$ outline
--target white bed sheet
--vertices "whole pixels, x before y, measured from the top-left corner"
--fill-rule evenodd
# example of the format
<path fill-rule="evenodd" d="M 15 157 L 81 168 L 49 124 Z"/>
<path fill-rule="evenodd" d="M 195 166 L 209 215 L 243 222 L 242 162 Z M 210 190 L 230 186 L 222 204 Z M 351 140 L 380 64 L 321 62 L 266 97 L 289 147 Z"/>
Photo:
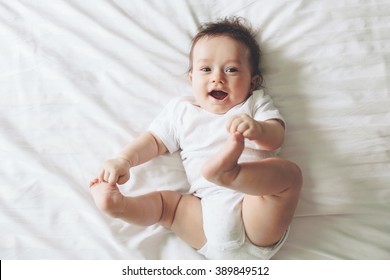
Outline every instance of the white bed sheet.
<path fill-rule="evenodd" d="M 88 181 L 96 175 L 103 160 L 113 156 L 129 141 L 141 133 L 172 97 L 192 94 L 186 74 L 190 41 L 200 23 L 231 15 L 246 16 L 258 30 L 258 37 L 263 53 L 262 68 L 265 74 L 266 92 L 271 95 L 287 121 L 288 128 L 286 141 L 281 156 L 298 163 L 304 172 L 304 186 L 289 238 L 275 259 L 390 259 L 390 2 L 383 0 L 360 1 L 356 0 L 232 1 L 228 0 L 146 1 L 106 0 L 90 1 L 40 0 L 4 1 L 0 2 L 0 259 L 203 259 L 198 253 L 168 231 L 158 226 L 143 228 L 104 216 L 95 207 L 88 190 Z M 188 186 L 178 155 L 161 157 L 134 170 L 132 180 L 121 188 L 126 195 L 134 195 L 158 189 L 188 190 Z"/>

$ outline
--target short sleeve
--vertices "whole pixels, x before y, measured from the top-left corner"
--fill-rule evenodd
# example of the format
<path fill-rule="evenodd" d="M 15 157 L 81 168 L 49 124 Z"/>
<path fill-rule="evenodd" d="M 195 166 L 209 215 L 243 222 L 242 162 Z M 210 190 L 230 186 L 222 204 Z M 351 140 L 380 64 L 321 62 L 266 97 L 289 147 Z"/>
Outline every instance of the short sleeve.
<path fill-rule="evenodd" d="M 264 121 L 272 119 L 275 119 L 281 121 L 285 127 L 285 121 L 279 111 L 274 105 L 272 99 L 261 90 L 257 90 L 253 92 L 253 101 L 252 114 L 254 119 L 260 121 Z"/>
<path fill-rule="evenodd" d="M 168 103 L 152 122 L 149 126 L 149 131 L 161 139 L 164 144 L 169 152 L 173 153 L 179 150 L 179 144 L 177 134 L 177 130 L 175 124 L 175 112 L 177 109 L 178 99 L 173 99 Z"/>

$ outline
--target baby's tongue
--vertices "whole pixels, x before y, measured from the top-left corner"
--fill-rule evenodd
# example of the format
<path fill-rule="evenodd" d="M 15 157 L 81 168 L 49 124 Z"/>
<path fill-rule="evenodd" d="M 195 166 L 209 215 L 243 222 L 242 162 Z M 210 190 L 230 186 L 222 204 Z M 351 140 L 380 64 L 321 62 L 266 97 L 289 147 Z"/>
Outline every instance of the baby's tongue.
<path fill-rule="evenodd" d="M 228 94 L 222 91 L 213 91 L 210 93 L 211 95 L 212 96 L 216 99 L 221 100 L 223 100 L 227 95 Z"/>

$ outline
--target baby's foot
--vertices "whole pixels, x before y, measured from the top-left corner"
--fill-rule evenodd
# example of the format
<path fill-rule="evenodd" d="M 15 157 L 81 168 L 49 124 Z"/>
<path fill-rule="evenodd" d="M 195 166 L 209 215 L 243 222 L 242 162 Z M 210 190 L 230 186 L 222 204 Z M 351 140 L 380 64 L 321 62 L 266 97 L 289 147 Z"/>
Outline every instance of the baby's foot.
<path fill-rule="evenodd" d="M 124 197 L 116 185 L 112 185 L 106 182 L 101 182 L 97 179 L 95 179 L 90 182 L 90 190 L 95 203 L 98 209 L 114 217 L 119 217 L 119 215 L 123 213 L 124 207 Z"/>
<path fill-rule="evenodd" d="M 202 171 L 202 175 L 209 181 L 222 186 L 229 186 L 232 181 L 236 178 L 240 170 L 240 166 L 238 164 L 238 160 L 241 155 L 244 148 L 244 138 L 241 133 L 231 133 L 220 152 L 208 160 L 204 165 Z"/>

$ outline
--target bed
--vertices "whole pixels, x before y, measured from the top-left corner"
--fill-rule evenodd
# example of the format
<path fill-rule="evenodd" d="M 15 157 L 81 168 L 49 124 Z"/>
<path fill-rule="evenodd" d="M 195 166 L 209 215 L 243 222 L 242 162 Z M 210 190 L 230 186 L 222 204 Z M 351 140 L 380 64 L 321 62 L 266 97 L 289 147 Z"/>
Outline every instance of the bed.
<path fill-rule="evenodd" d="M 304 173 L 304 185 L 286 245 L 272 258 L 286 260 L 327 259 L 390 259 L 390 2 L 383 0 L 316 0 L 273 1 L 259 0 L 176 0 L 160 1 L 156 0 L 38 1 L 0 1 L 0 259 L 16 260 L 21 259 L 94 259 L 117 260 L 184 259 L 199 260 L 204 258 L 169 231 L 159 226 L 142 227 L 129 224 L 102 214 L 96 209 L 88 188 L 89 181 L 96 176 L 103 161 L 117 154 L 125 144 L 141 133 L 172 97 L 192 94 L 187 74 L 190 41 L 200 23 L 232 15 L 246 17 L 257 30 L 257 37 L 262 49 L 262 68 L 265 80 L 265 92 L 271 96 L 288 123 L 286 140 L 280 155 L 299 164 Z M 186 192 L 189 188 L 178 153 L 163 156 L 133 170 L 132 179 L 120 188 L 125 195 L 136 195 L 155 190 L 170 189 Z"/>

